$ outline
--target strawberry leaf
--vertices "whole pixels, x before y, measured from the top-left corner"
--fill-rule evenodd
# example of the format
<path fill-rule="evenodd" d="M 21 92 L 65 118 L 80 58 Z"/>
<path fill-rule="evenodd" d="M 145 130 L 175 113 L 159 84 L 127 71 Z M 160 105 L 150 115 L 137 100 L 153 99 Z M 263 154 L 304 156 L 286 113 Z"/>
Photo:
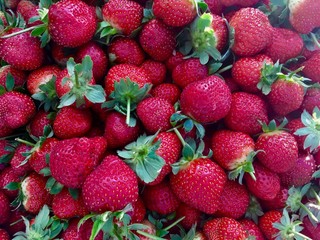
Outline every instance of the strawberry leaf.
<path fill-rule="evenodd" d="M 14 87 L 15 83 L 15 82 L 14 78 L 10 72 L 9 72 L 6 77 L 6 83 L 5 81 L 7 91 L 12 91 Z"/>
<path fill-rule="evenodd" d="M 264 64 L 263 68 L 261 70 L 261 76 L 260 81 L 257 85 L 257 88 L 262 91 L 262 92 L 264 95 L 268 95 L 269 94 L 271 90 L 271 86 L 278 78 L 278 73 L 281 73 L 282 64 L 281 63 L 280 65 L 278 60 L 274 65 L 265 63 Z"/>

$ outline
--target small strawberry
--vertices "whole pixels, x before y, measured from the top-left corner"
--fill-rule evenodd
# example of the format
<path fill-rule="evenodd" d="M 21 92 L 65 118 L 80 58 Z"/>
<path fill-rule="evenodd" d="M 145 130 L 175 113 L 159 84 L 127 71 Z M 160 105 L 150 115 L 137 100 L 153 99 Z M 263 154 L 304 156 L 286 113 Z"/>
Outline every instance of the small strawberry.
<path fill-rule="evenodd" d="M 182 203 L 181 202 L 176 210 L 176 219 L 179 219 L 183 217 L 185 218 L 179 223 L 186 229 L 191 229 L 193 225 L 198 224 L 200 223 L 201 217 L 201 212 L 198 210 L 186 204 Z"/>
<path fill-rule="evenodd" d="M 20 86 L 22 87 L 26 79 L 26 74 L 24 71 L 20 70 L 17 69 L 9 65 L 5 65 L 7 66 L 2 66 L 0 69 L 0 86 L 2 86 L 6 87 L 6 83 L 8 76 L 9 78 L 9 73 L 11 74 L 14 79 L 14 82 L 15 86 Z"/>
<path fill-rule="evenodd" d="M 257 9 L 253 8 L 243 8 L 238 11 L 235 14 L 231 19 L 230 26 L 234 28 L 235 31 L 234 42 L 232 49 L 237 55 L 242 56 L 251 56 L 255 55 L 263 50 L 271 43 L 272 39 L 272 27 L 267 17 L 264 13 Z"/>
<path fill-rule="evenodd" d="M 280 222 L 282 215 L 279 211 L 272 210 L 265 213 L 259 220 L 259 227 L 261 231 L 268 240 L 275 239 L 274 235 L 278 233 L 280 231 L 274 227 L 273 224 L 277 222 Z"/>
<path fill-rule="evenodd" d="M 316 52 L 311 58 L 304 62 L 303 62 L 302 66 L 304 66 L 303 70 L 302 71 L 305 76 L 309 78 L 314 82 L 320 82 L 320 74 L 318 66 L 319 66 L 320 62 L 320 51 L 318 52 Z"/>
<path fill-rule="evenodd" d="M 0 229 L 0 239 L 5 240 L 10 240 L 10 236 L 8 232 L 4 229 Z"/>
<path fill-rule="evenodd" d="M 1 189 L 0 194 L 0 223 L 1 225 L 6 223 L 8 221 L 10 213 L 10 204 L 9 200 L 3 191 Z M 0 239 L 2 239 L 1 237 Z"/>
<path fill-rule="evenodd" d="M 156 97 L 161 98 L 166 100 L 172 104 L 174 104 L 179 100 L 181 92 L 178 86 L 172 83 L 163 83 L 159 85 L 151 89 L 151 90 L 150 94 L 154 97 Z"/>
<path fill-rule="evenodd" d="M 246 233 L 247 240 L 250 237 L 255 237 L 255 240 L 263 240 L 265 239 L 261 231 L 257 225 L 251 220 L 247 219 L 241 219 L 243 220 L 239 220 L 239 222 L 242 226 Z"/>
<path fill-rule="evenodd" d="M 135 174 L 119 157 L 112 155 L 108 155 L 103 161 L 86 179 L 82 189 L 85 206 L 91 211 L 100 213 L 109 210 L 113 211 L 121 209 L 128 204 L 137 201 L 138 197 L 138 182 Z"/>
<path fill-rule="evenodd" d="M 311 87 L 310 89 L 309 87 L 304 97 L 303 104 L 302 102 L 301 109 L 304 109 L 310 113 L 312 113 L 314 108 L 316 107 L 320 108 L 320 88 L 315 87 Z"/>
<path fill-rule="evenodd" d="M 159 62 L 151 60 L 145 60 L 141 66 L 142 70 L 143 68 L 149 76 L 154 87 L 164 82 L 165 81 L 166 73 L 166 68 L 164 63 Z"/>

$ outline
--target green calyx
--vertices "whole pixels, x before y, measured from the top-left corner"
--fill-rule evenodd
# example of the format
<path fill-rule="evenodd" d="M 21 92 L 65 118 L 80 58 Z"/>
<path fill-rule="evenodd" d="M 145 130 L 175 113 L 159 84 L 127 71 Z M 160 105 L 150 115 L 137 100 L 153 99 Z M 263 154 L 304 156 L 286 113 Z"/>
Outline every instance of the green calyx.
<path fill-rule="evenodd" d="M 13 90 L 15 86 L 15 82 L 14 78 L 10 72 L 9 71 L 6 77 L 5 86 L 0 85 L 0 95 L 2 95 L 7 92 L 9 92 Z"/>
<path fill-rule="evenodd" d="M 96 34 L 100 36 L 99 37 L 100 39 L 104 39 L 103 43 L 108 44 L 111 42 L 112 37 L 113 37 L 118 34 L 122 34 L 121 33 L 118 29 L 114 27 L 109 23 L 105 21 L 102 21 L 98 23 Z"/>
<path fill-rule="evenodd" d="M 15 141 L 11 141 L 5 146 L 4 150 L 8 152 L 9 153 L 4 154 L 1 156 L 0 157 L 0 164 L 6 164 L 10 163 L 11 160 L 14 155 L 15 150 L 18 145 L 19 144 Z"/>
<path fill-rule="evenodd" d="M 64 186 L 53 178 L 54 177 L 49 177 L 46 183 L 46 189 L 51 193 L 49 194 L 55 195 L 61 192 Z M 41 173 L 47 176 L 50 176 L 51 174 L 50 170 L 49 168 L 45 168 L 41 170 Z"/>
<path fill-rule="evenodd" d="M 300 136 L 306 136 L 304 143 L 304 149 L 310 148 L 311 152 L 317 149 L 320 145 L 320 111 L 318 107 L 315 107 L 311 116 L 306 110 L 304 110 L 301 116 L 301 120 L 305 127 L 299 129 L 293 134 Z"/>
<path fill-rule="evenodd" d="M 136 141 L 127 145 L 124 150 L 117 152 L 120 157 L 124 158 L 124 160 L 133 170 L 143 182 L 148 183 L 153 182 L 158 176 L 162 169 L 165 164 L 164 159 L 155 152 L 160 148 L 161 141 L 155 141 L 157 134 L 150 136 L 143 135 L 139 137 Z"/>
<path fill-rule="evenodd" d="M 138 103 L 144 99 L 148 94 L 152 87 L 152 84 L 145 84 L 141 89 L 138 84 L 132 81 L 128 78 L 126 78 L 114 83 L 114 91 L 110 94 L 109 99 L 113 99 L 102 104 L 103 108 L 113 109 L 125 115 L 126 115 L 126 122 L 128 126 L 133 127 L 136 125 L 136 119 L 130 115 L 136 110 Z"/>
<path fill-rule="evenodd" d="M 105 92 L 101 85 L 91 85 L 90 82 L 93 76 L 92 71 L 93 63 L 90 57 L 88 55 L 83 58 L 82 63 L 76 64 L 73 58 L 70 58 L 67 63 L 68 77 L 65 77 L 62 81 L 62 85 L 69 83 L 71 87 L 70 91 L 61 97 L 60 102 L 58 108 L 61 108 L 65 106 L 69 106 L 76 102 L 77 108 L 85 104 L 85 98 L 90 102 L 95 103 L 101 103 L 105 102 L 106 98 Z"/>
<path fill-rule="evenodd" d="M 259 217 L 263 215 L 265 213 L 262 210 L 262 209 L 259 202 L 258 201 L 253 195 L 250 195 L 250 201 L 249 205 L 245 214 L 245 218 L 252 219 L 257 225 L 258 223 L 258 221 Z"/>
<path fill-rule="evenodd" d="M 261 76 L 260 81 L 257 85 L 257 87 L 260 91 L 261 90 L 264 95 L 268 95 L 269 94 L 271 90 L 271 86 L 278 78 L 279 77 L 278 73 L 281 73 L 282 64 L 281 63 L 280 65 L 278 60 L 275 64 L 267 64 L 265 61 L 261 70 Z"/>
<path fill-rule="evenodd" d="M 287 125 L 288 121 L 285 117 L 282 122 L 278 127 L 277 124 L 275 120 L 270 121 L 268 125 L 267 124 L 260 121 L 258 122 L 261 124 L 263 132 L 265 133 L 269 133 L 277 131 L 284 130 L 284 127 Z"/>

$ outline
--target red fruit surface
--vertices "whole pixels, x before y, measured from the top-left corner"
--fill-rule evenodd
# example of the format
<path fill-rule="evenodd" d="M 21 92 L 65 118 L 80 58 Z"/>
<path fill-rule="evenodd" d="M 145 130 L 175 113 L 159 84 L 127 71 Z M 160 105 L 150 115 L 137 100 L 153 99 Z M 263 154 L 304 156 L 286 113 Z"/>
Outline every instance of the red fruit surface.
<path fill-rule="evenodd" d="M 299 129 L 305 127 L 301 121 L 301 118 L 297 118 L 292 120 L 286 125 L 286 129 L 288 129 L 290 134 L 292 134 L 294 137 L 297 143 L 298 147 L 299 150 L 302 151 L 304 150 L 304 147 L 303 147 L 306 136 L 300 136 L 293 134 Z"/>
<path fill-rule="evenodd" d="M 255 237 L 256 240 L 265 240 L 265 239 L 261 231 L 257 225 L 251 220 L 247 219 L 241 219 L 243 220 L 239 220 L 239 222 L 242 226 L 246 233 L 246 237 L 250 237 L 251 236 Z"/>
<path fill-rule="evenodd" d="M 75 218 L 69 222 L 68 228 L 62 233 L 62 236 L 63 240 L 80 240 L 89 239 L 91 235 L 93 224 L 94 223 L 90 220 L 85 221 L 83 225 L 82 224 L 80 228 L 78 228 L 79 219 Z M 94 240 L 102 240 L 103 238 L 103 233 L 101 230 L 96 237 L 95 236 Z"/>
<path fill-rule="evenodd" d="M 11 167 L 16 174 L 20 177 L 22 177 L 26 174 L 31 171 L 31 168 L 28 162 L 22 164 L 25 160 L 26 157 L 22 155 L 22 154 L 31 150 L 31 147 L 23 144 L 20 144 L 16 149 L 14 154 L 10 162 Z"/>
<path fill-rule="evenodd" d="M 222 0 L 207 0 L 206 2 L 211 13 L 214 14 L 221 15 L 223 8 L 221 1 Z"/>
<path fill-rule="evenodd" d="M 3 240 L 10 240 L 10 236 L 8 232 L 4 229 L 0 229 L 0 239 Z"/>
<path fill-rule="evenodd" d="M 149 76 L 154 87 L 164 82 L 165 81 L 166 73 L 166 67 L 164 63 L 159 62 L 151 60 L 145 60 L 141 66 L 142 70 L 143 68 Z"/>
<path fill-rule="evenodd" d="M 320 68 L 318 67 L 320 63 L 320 51 L 318 51 L 309 59 L 307 61 L 303 62 L 304 69 L 302 71 L 306 77 L 310 78 L 313 82 L 320 82 Z"/>
<path fill-rule="evenodd" d="M 316 107 L 320 108 L 320 88 L 309 88 L 306 93 L 304 97 L 303 104 L 302 102 L 301 108 L 306 110 L 310 113 L 312 113 L 315 107 Z"/>
<path fill-rule="evenodd" d="M 180 52 L 176 51 L 174 51 L 171 56 L 167 59 L 166 64 L 167 69 L 171 72 L 175 69 L 174 68 L 185 61 L 184 59 L 184 55 Z"/>
<path fill-rule="evenodd" d="M 259 2 L 259 0 L 221 0 L 221 2 L 223 5 L 228 7 L 231 6 L 238 5 L 236 6 L 247 7 L 252 6 Z"/>
<path fill-rule="evenodd" d="M 201 220 L 201 212 L 198 210 L 183 203 L 180 203 L 180 204 L 176 210 L 176 219 L 179 219 L 183 217 L 185 218 L 179 223 L 186 229 L 190 229 L 194 224 L 199 224 Z"/>
<path fill-rule="evenodd" d="M 172 104 L 174 104 L 179 100 L 181 92 L 179 88 L 175 84 L 171 83 L 163 83 L 151 89 L 151 95 L 154 97 L 158 97 L 163 99 L 166 100 Z"/>
<path fill-rule="evenodd" d="M 7 167 L 0 172 L 0 191 L 2 188 L 2 190 L 10 199 L 11 200 L 15 198 L 17 196 L 18 192 L 17 190 L 11 191 L 3 188 L 7 185 L 12 182 L 20 182 L 19 176 L 17 175 L 11 167 Z"/>
<path fill-rule="evenodd" d="M 274 199 L 270 200 L 261 200 L 259 201 L 261 204 L 263 208 L 263 209 L 268 210 L 275 210 L 280 209 L 280 210 L 286 206 L 286 202 L 288 197 L 288 189 L 282 186 L 280 190 Z"/>
<path fill-rule="evenodd" d="M 280 231 L 272 226 L 273 223 L 280 222 L 280 217 L 281 219 L 282 215 L 280 212 L 274 210 L 272 211 L 267 212 L 261 217 L 260 217 L 258 226 L 264 235 L 268 240 L 275 239 L 273 236 L 274 235 Z"/>
<path fill-rule="evenodd" d="M 132 204 L 133 211 L 128 212 L 128 213 L 131 217 L 130 222 L 133 223 L 138 223 L 142 222 L 145 218 L 146 212 L 146 208 L 144 203 L 140 197 L 138 197 L 137 201 L 133 203 Z"/>
<path fill-rule="evenodd" d="M 10 202 L 9 200 L 3 191 L 0 191 L 0 223 L 1 225 L 6 223 L 8 221 L 10 214 Z"/>
<path fill-rule="evenodd" d="M 28 129 L 31 135 L 38 137 L 42 136 L 44 131 L 44 127 L 48 125 L 51 125 L 52 122 L 53 121 L 48 118 L 48 113 L 40 109 L 41 110 L 38 110 L 34 117 L 31 120 L 28 126 Z"/>
<path fill-rule="evenodd" d="M 7 66 L 2 66 L 0 69 L 0 84 L 1 86 L 5 86 L 6 84 L 6 79 L 9 72 L 13 77 L 15 82 L 15 86 L 22 86 L 26 80 L 26 73 L 24 72 L 25 71 L 19 70 L 9 65 L 5 65 Z"/>
<path fill-rule="evenodd" d="M 29 27 L 38 25 L 42 23 L 42 22 L 38 20 L 32 23 L 29 23 L 29 22 L 31 18 L 39 15 L 38 12 L 39 7 L 32 2 L 33 1 L 25 0 L 20 0 L 17 6 L 17 13 L 21 14 L 21 15 L 26 23 L 27 26 Z"/>

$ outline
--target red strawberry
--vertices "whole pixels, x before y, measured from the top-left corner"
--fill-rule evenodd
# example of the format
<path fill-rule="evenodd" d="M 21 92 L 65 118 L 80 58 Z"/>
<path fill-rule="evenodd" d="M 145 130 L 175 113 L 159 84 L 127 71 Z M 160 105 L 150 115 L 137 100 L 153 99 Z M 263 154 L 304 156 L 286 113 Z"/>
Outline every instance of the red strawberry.
<path fill-rule="evenodd" d="M 253 179 L 249 174 L 245 174 L 244 177 L 249 191 L 257 197 L 263 200 L 270 200 L 275 198 L 278 193 L 280 189 L 280 181 L 279 177 L 276 173 L 272 172 L 257 162 L 254 162 L 253 165 L 255 170 L 255 174 L 256 180 Z"/>
<path fill-rule="evenodd" d="M 263 209 L 269 210 L 273 210 L 282 209 L 286 206 L 286 202 L 288 198 L 288 189 L 281 186 L 281 188 L 280 190 L 274 199 L 270 200 L 261 200 L 259 201 L 263 207 Z"/>
<path fill-rule="evenodd" d="M 111 42 L 108 48 L 109 55 L 109 59 L 112 63 L 119 64 L 123 63 L 137 65 L 135 66 L 140 66 L 143 62 L 145 58 L 145 55 L 143 51 L 139 45 L 134 39 L 122 37 L 120 37 L 115 39 L 115 40 Z"/>
<path fill-rule="evenodd" d="M 241 218 L 246 212 L 249 205 L 249 195 L 248 191 L 245 186 L 233 181 L 228 180 L 224 188 L 220 197 L 220 201 L 218 209 L 215 215 L 221 217 L 227 217 L 237 219 Z"/>
<path fill-rule="evenodd" d="M 304 97 L 303 104 L 302 102 L 301 108 L 306 110 L 310 113 L 312 113 L 315 107 L 316 107 L 320 108 L 320 88 L 309 88 L 306 93 Z"/>
<path fill-rule="evenodd" d="M 92 124 L 92 119 L 91 112 L 87 109 L 79 109 L 72 107 L 63 107 L 57 114 L 57 115 L 53 123 L 53 130 L 55 134 L 58 138 L 65 139 L 84 136 L 90 129 Z"/>
<path fill-rule="evenodd" d="M 9 73 L 13 76 L 15 86 L 23 86 L 24 83 L 26 79 L 26 73 L 23 71 L 17 69 L 9 65 L 7 65 L 0 68 L 0 86 L 6 86 L 6 80 Z"/>
<path fill-rule="evenodd" d="M 88 239 L 90 238 L 93 226 L 93 222 L 88 220 L 89 221 L 85 221 L 78 229 L 78 226 L 79 220 L 75 218 L 70 221 L 70 222 L 67 229 L 62 233 L 62 238 L 65 240 L 81 240 Z M 96 237 L 95 236 L 94 240 L 102 240 L 103 238 L 103 233 L 101 230 Z"/>
<path fill-rule="evenodd" d="M 167 59 L 166 63 L 166 67 L 171 73 L 174 69 L 174 68 L 185 61 L 184 59 L 184 55 L 180 52 L 178 52 L 174 51 L 171 56 Z"/>
<path fill-rule="evenodd" d="M 264 13 L 257 9 L 253 8 L 243 8 L 238 11 L 235 14 L 231 19 L 230 24 L 235 30 L 235 42 L 232 49 L 237 55 L 242 56 L 251 56 L 255 55 L 263 50 L 271 43 L 272 39 L 272 27 L 269 22 L 268 17 Z"/>
<path fill-rule="evenodd" d="M 138 223 L 142 222 L 145 218 L 146 212 L 146 208 L 144 202 L 140 199 L 142 198 L 138 197 L 137 201 L 133 203 L 132 204 L 133 211 L 129 212 L 128 211 L 128 216 L 129 214 L 131 218 L 130 221 L 132 223 Z"/>
<path fill-rule="evenodd" d="M 239 222 L 231 218 L 223 217 L 225 218 L 218 218 L 211 220 L 207 221 L 204 226 L 203 230 L 208 239 L 209 240 L 219 240 L 226 239 L 241 240 L 245 240 L 246 238 L 246 233 L 245 231 Z"/>
<path fill-rule="evenodd" d="M 40 47 L 40 41 L 37 37 L 32 37 L 29 32 L 24 32 L 26 33 L 19 34 L 9 38 L 4 38 L 0 39 L 0 54 L 1 58 L 9 64 L 16 68 L 20 70 L 32 70 L 36 69 L 42 65 L 44 58 L 44 49 Z M 6 32 L 6 34 L 10 34 L 23 30 L 19 28 L 13 28 Z"/>
<path fill-rule="evenodd" d="M 176 27 L 180 27 L 184 26 L 188 24 L 196 17 L 197 13 L 197 5 L 196 7 L 197 2 L 195 2 L 187 0 L 165 1 L 159 0 L 155 0 L 152 7 L 153 12 L 156 18 L 161 19 L 166 25 Z"/>
<path fill-rule="evenodd" d="M 320 82 L 320 72 L 318 67 L 320 63 L 320 51 L 316 53 L 309 59 L 302 64 L 304 67 L 302 71 L 306 77 L 310 78 L 313 82 Z"/>
<path fill-rule="evenodd" d="M 0 239 L 3 240 L 10 240 L 10 236 L 8 232 L 4 229 L 0 229 Z"/>
<path fill-rule="evenodd" d="M 38 110 L 36 114 L 31 120 L 27 128 L 30 134 L 36 137 L 38 137 L 42 136 L 44 131 L 44 127 L 47 125 L 51 125 L 52 121 L 50 118 L 49 114 L 42 110 Z"/>
<path fill-rule="evenodd" d="M 0 191 L 0 223 L 1 225 L 7 222 L 9 218 L 10 212 L 10 204 L 9 200 L 6 195 L 5 195 L 3 191 Z M 2 239 L 1 237 L 0 239 Z"/>
<path fill-rule="evenodd" d="M 17 175 L 11 167 L 7 167 L 0 172 L 0 191 L 2 188 L 2 190 L 5 194 L 7 196 L 11 199 L 13 199 L 17 196 L 18 192 L 17 190 L 12 191 L 4 188 L 6 186 L 10 183 L 13 182 L 20 182 L 19 176 Z"/>
<path fill-rule="evenodd" d="M 292 120 L 291 120 L 286 127 L 289 131 L 289 133 L 293 135 L 297 143 L 298 147 L 299 150 L 303 151 L 304 149 L 303 147 L 306 136 L 300 136 L 293 134 L 299 129 L 305 127 L 301 120 L 301 118 L 297 118 Z"/>
<path fill-rule="evenodd" d="M 86 178 L 100 162 L 106 149 L 106 140 L 102 137 L 90 138 L 92 139 L 84 138 L 75 138 L 59 141 L 52 149 L 50 157 L 50 164 L 49 164 L 52 176 L 59 182 L 69 188 L 77 188 L 81 187 Z"/>
<path fill-rule="evenodd" d="M 16 149 L 14 154 L 10 162 L 11 167 L 15 173 L 16 174 L 20 177 L 22 177 L 32 170 L 28 162 L 24 163 L 24 162 L 26 158 L 23 154 L 29 151 L 30 151 L 31 147 L 24 144 L 20 144 Z"/>
<path fill-rule="evenodd" d="M 189 116 L 199 123 L 211 123 L 219 120 L 225 117 L 228 113 L 230 109 L 231 103 L 231 93 L 227 85 L 223 81 L 222 79 L 216 76 L 210 76 L 202 80 L 194 82 L 185 87 L 181 94 L 180 101 L 181 109 L 183 113 Z"/>
<path fill-rule="evenodd" d="M 149 76 L 154 87 L 164 82 L 165 81 L 166 73 L 166 68 L 164 63 L 159 62 L 151 60 L 145 60 L 141 66 L 142 70 L 143 68 Z"/>
<path fill-rule="evenodd" d="M 174 104 L 179 100 L 181 92 L 179 88 L 174 84 L 170 83 L 163 83 L 151 89 L 151 95 L 155 97 L 161 98 L 166 100 L 172 104 Z"/>
<path fill-rule="evenodd" d="M 153 186 L 146 186 L 142 194 L 142 197 L 144 201 L 146 208 L 150 210 L 150 211 L 154 211 L 158 213 L 158 214 L 165 215 L 169 214 L 173 212 L 177 209 L 179 205 L 179 201 L 172 191 L 168 182 L 165 181 Z"/>
<path fill-rule="evenodd" d="M 247 219 L 243 219 L 238 222 L 242 225 L 242 226 L 246 233 L 246 236 L 247 238 L 251 236 L 251 237 L 255 237 L 256 240 L 263 240 L 265 239 L 261 231 L 257 225 L 251 220 Z"/>
<path fill-rule="evenodd" d="M 271 58 L 274 62 L 279 61 L 280 63 L 284 63 L 290 59 L 296 57 L 301 53 L 303 46 L 303 41 L 300 35 L 297 33 L 288 29 L 282 28 L 273 28 L 273 39 L 270 45 L 265 49 L 264 54 L 265 54 Z"/>
<path fill-rule="evenodd" d="M 146 131 L 152 134 L 156 133 L 159 129 L 162 132 L 167 130 L 171 128 L 170 119 L 171 115 L 175 112 L 174 107 L 174 106 L 167 101 L 163 99 L 155 97 L 151 97 L 143 100 L 138 104 L 137 109 L 137 115 L 138 117 L 141 121 Z"/>
<path fill-rule="evenodd" d="M 82 62 L 83 58 L 87 55 L 90 56 L 92 61 L 93 61 L 93 65 L 92 69 L 93 77 L 97 81 L 103 78 L 106 74 L 108 63 L 108 59 L 106 54 L 102 48 L 97 44 L 95 42 L 91 41 L 91 42 L 81 46 L 77 52 L 75 57 L 75 61 L 78 62 Z"/>
<path fill-rule="evenodd" d="M 223 5 L 228 7 L 231 6 L 238 5 L 236 6 L 247 7 L 252 6 L 259 2 L 259 0 L 221 0 L 221 2 Z"/>
<path fill-rule="evenodd" d="M 172 73 L 172 77 L 174 81 L 175 84 L 182 88 L 186 87 L 189 84 L 196 81 L 201 80 L 207 77 L 208 75 L 208 69 L 206 65 L 201 64 L 199 59 L 195 58 L 191 58 L 186 60 L 180 64 L 175 67 Z"/>
<path fill-rule="evenodd" d="M 25 212 L 20 211 L 22 210 L 11 209 L 11 213 L 7 224 L 5 226 L 6 231 L 11 235 L 11 236 L 20 231 L 25 231 L 25 225 L 23 221 L 21 221 L 23 215 L 24 218 L 25 216 Z"/>
<path fill-rule="evenodd" d="M 39 68 L 30 73 L 27 79 L 27 88 L 30 94 L 34 94 L 40 92 L 39 86 L 42 84 L 45 84 L 55 76 L 55 78 L 60 71 L 60 70 L 57 66 L 51 65 L 52 66 L 47 66 Z"/>
<path fill-rule="evenodd" d="M 119 32 L 127 36 L 129 35 L 141 25 L 143 16 L 143 7 L 137 3 L 133 1 L 129 0 L 110 0 L 102 7 L 102 11 L 103 19 Z"/>
<path fill-rule="evenodd" d="M 145 24 L 142 29 L 139 37 L 139 41 L 141 46 L 145 52 L 151 56 L 154 60 L 159 61 L 165 61 L 171 56 L 176 44 L 174 33 L 163 23 L 159 19 L 154 19 Z M 156 38 L 153 36 L 157 36 Z"/>
<path fill-rule="evenodd" d="M 54 60 L 59 66 L 64 67 L 65 67 L 67 62 L 69 58 L 73 57 L 74 59 L 76 52 L 77 51 L 73 48 L 69 48 L 61 46 L 53 42 L 51 42 L 51 53 Z"/>
<path fill-rule="evenodd" d="M 315 240 L 320 239 L 320 225 L 318 224 L 314 225 L 310 220 L 308 217 L 304 217 L 303 220 L 303 224 L 304 228 L 303 230 L 304 234 L 309 235 L 307 236 Z"/>
<path fill-rule="evenodd" d="M 310 0 L 293 0 L 289 1 L 288 5 L 290 12 L 289 19 L 291 24 L 296 31 L 306 34 L 310 32 L 315 28 L 320 26 L 320 21 L 317 15 L 320 10 L 320 6 L 319 2 Z"/>
<path fill-rule="evenodd" d="M 83 192 L 84 203 L 88 210 L 101 213 L 109 210 L 113 211 L 123 209 L 128 204 L 137 201 L 138 195 L 138 184 L 136 175 L 121 159 L 113 155 L 108 155 L 103 161 L 86 179 L 82 188 Z"/>
<path fill-rule="evenodd" d="M 21 14 L 28 27 L 35 26 L 40 24 L 43 22 L 39 21 L 39 20 L 32 23 L 29 23 L 29 22 L 31 18 L 39 15 L 38 13 L 39 7 L 32 2 L 33 1 L 25 0 L 20 0 L 17 6 L 17 13 Z"/>
<path fill-rule="evenodd" d="M 180 203 L 180 204 L 176 210 L 176 219 L 179 219 L 183 217 L 185 218 L 179 223 L 186 229 L 191 229 L 194 224 L 199 224 L 201 219 L 201 212 L 198 210 L 183 203 Z"/>
<path fill-rule="evenodd" d="M 273 223 L 280 222 L 282 215 L 280 212 L 274 210 L 272 211 L 266 212 L 259 220 L 259 227 L 261 231 L 268 240 L 275 239 L 273 236 L 279 232 L 279 230 L 273 227 Z"/>
<path fill-rule="evenodd" d="M 208 8 L 212 14 L 214 14 L 221 15 L 223 8 L 221 1 L 222 0 L 206 0 L 206 2 L 208 6 Z"/>
<path fill-rule="evenodd" d="M 232 101 L 230 110 L 228 114 L 225 118 L 224 121 L 227 127 L 232 130 L 238 131 L 252 135 L 259 133 L 261 130 L 261 124 L 260 126 L 259 121 L 263 122 L 268 121 L 267 108 L 266 104 L 261 98 L 256 95 L 246 93 L 242 92 L 232 93 Z"/>
<path fill-rule="evenodd" d="M 96 30 L 97 20 L 95 13 L 95 9 L 89 6 L 82 1 L 78 0 L 62 0 L 50 6 L 48 15 L 49 21 L 48 29 L 52 40 L 59 45 L 66 47 L 77 47 L 82 45 L 90 40 L 93 36 Z"/>
<path fill-rule="evenodd" d="M 293 135 L 283 130 L 282 131 L 283 123 L 278 128 L 274 120 L 269 123 L 267 127 L 264 123 L 263 129 L 264 133 L 259 136 L 255 146 L 256 150 L 260 150 L 257 155 L 259 162 L 272 171 L 278 173 L 282 173 L 286 172 L 290 169 L 296 164 L 298 157 L 298 148 L 297 143 Z"/>

